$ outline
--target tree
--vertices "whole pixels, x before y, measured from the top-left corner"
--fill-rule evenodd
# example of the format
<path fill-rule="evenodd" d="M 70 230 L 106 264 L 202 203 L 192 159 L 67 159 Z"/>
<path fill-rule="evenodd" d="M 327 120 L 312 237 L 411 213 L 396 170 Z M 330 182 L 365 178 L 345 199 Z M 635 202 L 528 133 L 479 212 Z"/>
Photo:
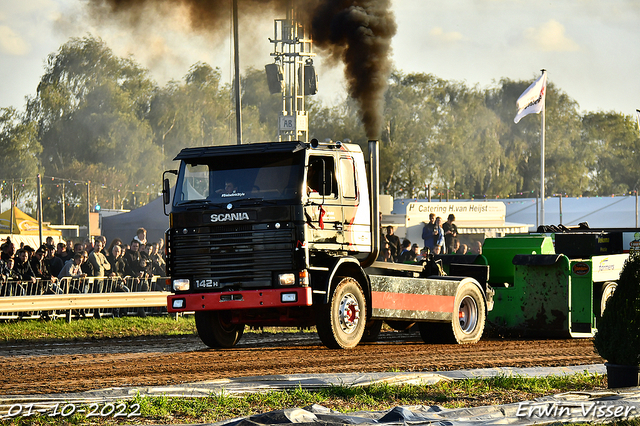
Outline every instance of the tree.
<path fill-rule="evenodd" d="M 637 166 L 640 160 L 640 139 L 634 118 L 613 111 L 586 114 L 582 119 L 584 145 L 590 147 L 596 159 L 593 163 L 590 171 L 591 185 L 595 194 L 602 195 L 617 195 L 624 194 L 632 190 L 638 190 L 640 183 L 640 176 Z"/>
<path fill-rule="evenodd" d="M 14 108 L 0 108 L 0 153 L 0 165 L 2 185 L 2 199 L 9 199 L 11 195 L 11 186 L 14 180 L 18 181 L 19 185 L 14 185 L 14 201 L 29 193 L 33 193 L 36 188 L 35 183 L 36 177 L 41 168 L 40 157 L 43 148 L 38 141 L 36 123 L 26 121 Z"/>
<path fill-rule="evenodd" d="M 76 178 L 86 181 L 97 179 L 88 171 L 95 170 L 97 175 L 107 174 L 109 170 L 115 170 L 127 184 L 127 191 L 155 184 L 159 179 L 161 168 L 161 151 L 153 142 L 152 130 L 146 120 L 155 86 L 147 71 L 130 59 L 122 59 L 115 56 L 102 40 L 90 37 L 74 38 L 62 46 L 57 53 L 50 55 L 38 88 L 36 97 L 28 100 L 27 113 L 30 120 L 38 125 L 38 135 L 43 147 L 44 166 L 48 176 L 69 177 L 77 170 L 85 170 L 84 175 Z"/>

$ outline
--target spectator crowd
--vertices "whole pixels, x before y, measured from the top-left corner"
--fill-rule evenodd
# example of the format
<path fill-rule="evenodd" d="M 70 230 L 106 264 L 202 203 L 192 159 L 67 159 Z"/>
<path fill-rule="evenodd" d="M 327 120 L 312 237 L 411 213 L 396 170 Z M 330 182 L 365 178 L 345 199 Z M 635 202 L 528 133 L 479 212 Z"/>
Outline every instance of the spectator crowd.
<path fill-rule="evenodd" d="M 418 263 L 430 255 L 453 254 L 465 255 L 470 254 L 482 254 L 482 242 L 478 241 L 473 248 L 461 243 L 458 237 L 458 231 L 453 214 L 449 214 L 446 222 L 442 223 L 442 218 L 433 213 L 429 214 L 429 222 L 424 225 L 421 236 L 423 241 L 422 246 L 405 238 L 401 241 L 395 233 L 393 226 L 387 226 L 381 230 L 381 251 L 377 261 L 400 263 Z"/>
<path fill-rule="evenodd" d="M 104 236 L 75 241 L 71 239 L 55 245 L 52 237 L 47 237 L 45 244 L 36 249 L 26 245 L 16 247 L 9 236 L 0 246 L 0 296 L 13 296 L 43 294 L 58 294 L 66 292 L 59 284 L 66 277 L 73 279 L 93 277 L 103 279 L 93 281 L 93 288 L 70 288 L 67 292 L 103 292 L 105 279 L 114 278 L 110 282 L 116 283 L 110 291 L 132 291 L 149 290 L 147 280 L 153 276 L 165 276 L 164 241 L 152 242 L 147 241 L 145 228 L 139 228 L 130 243 L 126 244 L 121 239 L 116 238 L 108 244 Z"/>

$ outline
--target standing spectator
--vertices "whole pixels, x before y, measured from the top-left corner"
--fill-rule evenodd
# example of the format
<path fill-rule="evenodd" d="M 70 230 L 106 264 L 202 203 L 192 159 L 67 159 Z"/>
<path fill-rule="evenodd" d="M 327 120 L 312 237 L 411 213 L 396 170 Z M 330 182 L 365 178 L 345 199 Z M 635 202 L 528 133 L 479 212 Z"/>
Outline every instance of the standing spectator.
<path fill-rule="evenodd" d="M 100 238 L 96 238 L 94 244 L 94 249 L 92 253 L 88 256 L 88 262 L 92 265 L 93 273 L 95 277 L 99 277 L 112 276 L 111 266 L 106 257 L 102 252 L 103 248 L 103 242 Z"/>
<path fill-rule="evenodd" d="M 53 237 L 51 236 L 47 236 L 45 240 L 45 245 L 49 245 L 54 246 L 55 243 Z"/>
<path fill-rule="evenodd" d="M 100 235 L 95 238 L 95 240 L 100 240 L 102 243 L 102 247 L 101 251 L 105 256 L 107 255 L 106 251 L 107 245 L 107 240 L 105 236 Z"/>
<path fill-rule="evenodd" d="M 44 263 L 44 248 L 42 247 L 35 251 L 33 256 L 29 261 L 33 272 L 36 278 L 40 278 L 42 280 L 51 280 L 51 274 L 49 274 L 47 269 Z"/>
<path fill-rule="evenodd" d="M 166 260 L 164 244 L 165 243 L 163 238 L 160 238 L 158 241 L 157 253 L 158 253 L 160 257 L 162 257 L 163 260 L 166 264 Z"/>
<path fill-rule="evenodd" d="M 140 266 L 143 272 L 141 277 L 146 278 L 151 278 L 153 275 L 153 264 L 150 255 L 150 244 L 141 244 L 139 249 L 140 255 Z"/>
<path fill-rule="evenodd" d="M 433 213 L 429 213 L 429 222 L 424 225 L 422 233 L 422 238 L 424 242 L 424 247 L 429 249 L 430 252 L 432 252 L 434 247 L 434 236 L 437 235 L 437 231 L 435 228 L 435 223 L 436 215 Z"/>
<path fill-rule="evenodd" d="M 135 235 L 134 240 L 138 241 L 139 244 L 142 245 L 147 243 L 147 232 L 145 228 L 138 228 L 136 232 L 136 237 Z"/>
<path fill-rule="evenodd" d="M 114 238 L 108 247 L 105 251 L 105 255 L 108 256 L 112 254 L 113 246 L 117 245 L 121 247 L 121 255 L 124 254 L 124 250 L 125 250 L 122 240 L 119 238 Z"/>
<path fill-rule="evenodd" d="M 111 266 L 111 270 L 117 277 L 124 278 L 125 276 L 125 262 L 122 256 L 123 251 L 121 246 L 117 244 L 112 244 L 111 250 L 107 258 Z"/>
<path fill-rule="evenodd" d="M 44 261 L 52 276 L 57 277 L 64 265 L 64 263 L 62 259 L 54 254 L 55 252 L 53 245 L 44 245 L 45 253 L 45 261 Z"/>
<path fill-rule="evenodd" d="M 446 222 L 442 226 L 444 233 L 445 239 L 446 253 L 451 254 L 455 253 L 455 243 L 458 239 L 458 233 L 457 226 L 454 222 L 455 218 L 454 214 L 449 214 Z"/>
<path fill-rule="evenodd" d="M 85 239 L 83 245 L 83 250 L 85 250 L 88 254 L 92 252 L 94 247 L 93 242 L 90 237 L 89 237 Z"/>
<path fill-rule="evenodd" d="M 6 262 L 9 258 L 14 258 L 15 254 L 16 251 L 15 246 L 9 237 L 8 237 L 4 243 L 0 246 L 0 249 L 2 252 L 0 256 L 0 259 Z"/>
<path fill-rule="evenodd" d="M 66 243 L 66 250 L 68 259 L 66 260 L 73 260 L 74 255 L 75 251 L 75 245 L 73 239 L 69 239 Z"/>
<path fill-rule="evenodd" d="M 385 262 L 393 263 L 393 258 L 392 258 L 390 249 L 387 247 L 383 248 L 382 248 L 378 261 Z"/>
<path fill-rule="evenodd" d="M 81 265 L 83 261 L 83 254 L 80 252 L 75 253 L 72 261 L 65 264 L 58 277 L 60 279 L 65 277 L 76 278 L 83 278 L 87 276 L 82 270 Z"/>
<path fill-rule="evenodd" d="M 400 240 L 398 236 L 394 234 L 394 230 L 393 226 L 387 226 L 387 233 L 386 238 L 389 244 L 389 248 L 391 252 L 391 255 L 394 261 L 396 260 L 400 252 L 401 244 Z"/>
<path fill-rule="evenodd" d="M 150 243 L 150 250 L 149 255 L 152 262 L 153 268 L 153 275 L 164 276 L 166 273 L 165 266 L 165 261 L 162 256 L 158 253 L 158 249 L 159 243 Z"/>
<path fill-rule="evenodd" d="M 141 260 L 139 251 L 140 243 L 135 239 L 130 242 L 130 249 L 126 251 L 124 255 L 125 265 L 125 271 L 127 276 L 134 277 L 140 277 L 143 271 L 140 264 L 140 260 Z"/>
<path fill-rule="evenodd" d="M 410 260 L 411 254 L 411 244 L 410 240 L 406 239 L 404 239 L 402 243 L 402 249 L 398 257 L 398 263 L 404 263 Z"/>
<path fill-rule="evenodd" d="M 63 265 L 68 261 L 73 259 L 73 252 L 69 252 L 68 253 L 66 244 L 61 242 L 57 244 L 57 246 L 55 256 L 61 260 Z"/>
<path fill-rule="evenodd" d="M 86 276 L 95 276 L 95 275 L 92 264 L 88 262 L 88 258 L 89 256 L 86 250 L 80 250 L 80 254 L 82 255 L 82 260 L 81 267 L 82 271 L 88 275 Z"/>
<path fill-rule="evenodd" d="M 34 286 L 37 280 L 28 258 L 28 254 L 26 250 L 21 249 L 16 253 L 16 257 L 13 269 L 18 279 L 23 282 L 29 284 L 27 291 L 28 295 L 35 294 L 34 291 L 35 291 Z"/>
<path fill-rule="evenodd" d="M 1 274 L 2 274 L 1 281 L 3 285 L 0 291 L 0 295 L 5 296 L 21 296 L 25 294 L 24 289 L 22 285 L 18 282 L 19 276 L 13 268 L 15 264 L 15 259 L 12 257 L 5 260 L 7 261 L 0 260 L 0 263 L 2 263 Z"/>
<path fill-rule="evenodd" d="M 37 283 L 37 289 L 33 289 L 35 294 L 62 294 L 63 292 L 56 283 L 57 279 L 57 276 L 53 276 L 49 268 L 49 263 L 45 260 L 46 246 L 44 245 L 37 250 L 36 250 L 30 262 L 32 269 L 37 279 L 41 279 Z M 41 311 L 41 319 L 50 320 L 52 311 Z"/>
<path fill-rule="evenodd" d="M 434 237 L 434 250 L 436 246 L 440 246 L 440 251 L 438 254 L 444 253 L 445 252 L 444 248 L 445 244 L 444 231 L 442 227 L 442 219 L 438 216 L 435 221 L 434 230 L 435 228 Z M 435 254 L 435 249 L 434 252 Z"/>

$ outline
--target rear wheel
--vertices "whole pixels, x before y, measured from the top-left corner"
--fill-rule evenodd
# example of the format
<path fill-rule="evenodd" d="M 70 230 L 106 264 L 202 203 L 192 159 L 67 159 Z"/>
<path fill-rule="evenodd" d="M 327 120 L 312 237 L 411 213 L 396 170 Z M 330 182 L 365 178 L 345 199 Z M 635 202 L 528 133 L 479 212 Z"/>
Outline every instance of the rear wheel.
<path fill-rule="evenodd" d="M 333 291 L 328 304 L 319 306 L 316 312 L 316 326 L 319 337 L 328 348 L 337 349 L 353 349 L 360 341 L 364 333 L 366 320 L 366 302 L 361 288 L 358 282 L 352 278 L 348 277 L 341 280 Z"/>
<path fill-rule="evenodd" d="M 459 287 L 456 297 L 454 307 L 454 317 L 452 320 L 452 325 L 454 337 L 457 343 L 461 344 L 476 343 L 482 336 L 484 329 L 486 317 L 486 310 L 483 293 L 477 286 L 468 282 Z"/>
<path fill-rule="evenodd" d="M 459 287 L 455 298 L 453 316 L 451 323 L 419 323 L 421 338 L 427 343 L 451 343 L 466 344 L 478 342 L 482 336 L 484 329 L 486 318 L 486 311 L 483 294 L 479 288 L 473 283 L 467 282 Z"/>
<path fill-rule="evenodd" d="M 244 324 L 235 324 L 231 323 L 231 312 L 221 311 L 195 311 L 195 321 L 198 334 L 204 344 L 211 348 L 232 348 L 240 339 L 244 330 Z"/>

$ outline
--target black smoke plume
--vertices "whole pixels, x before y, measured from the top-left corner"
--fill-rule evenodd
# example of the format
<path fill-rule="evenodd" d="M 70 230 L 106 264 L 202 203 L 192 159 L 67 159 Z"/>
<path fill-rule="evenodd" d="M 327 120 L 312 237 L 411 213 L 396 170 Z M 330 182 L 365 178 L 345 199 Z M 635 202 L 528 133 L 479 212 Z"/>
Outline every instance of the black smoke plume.
<path fill-rule="evenodd" d="M 344 62 L 348 90 L 351 97 L 358 101 L 365 130 L 369 138 L 378 138 L 382 127 L 383 102 L 391 66 L 391 40 L 396 31 L 395 19 L 391 9 L 391 0 L 293 0 L 303 22 L 310 32 L 316 47 L 333 61 Z M 96 16 L 106 13 L 125 20 L 130 25 L 135 25 L 149 7 L 170 11 L 166 6 L 187 7 L 192 30 L 216 34 L 221 22 L 228 19 L 231 0 L 90 0 L 90 6 Z M 238 0 L 239 14 L 245 16 L 260 15 L 267 8 L 284 15 L 292 5 L 292 0 Z"/>

